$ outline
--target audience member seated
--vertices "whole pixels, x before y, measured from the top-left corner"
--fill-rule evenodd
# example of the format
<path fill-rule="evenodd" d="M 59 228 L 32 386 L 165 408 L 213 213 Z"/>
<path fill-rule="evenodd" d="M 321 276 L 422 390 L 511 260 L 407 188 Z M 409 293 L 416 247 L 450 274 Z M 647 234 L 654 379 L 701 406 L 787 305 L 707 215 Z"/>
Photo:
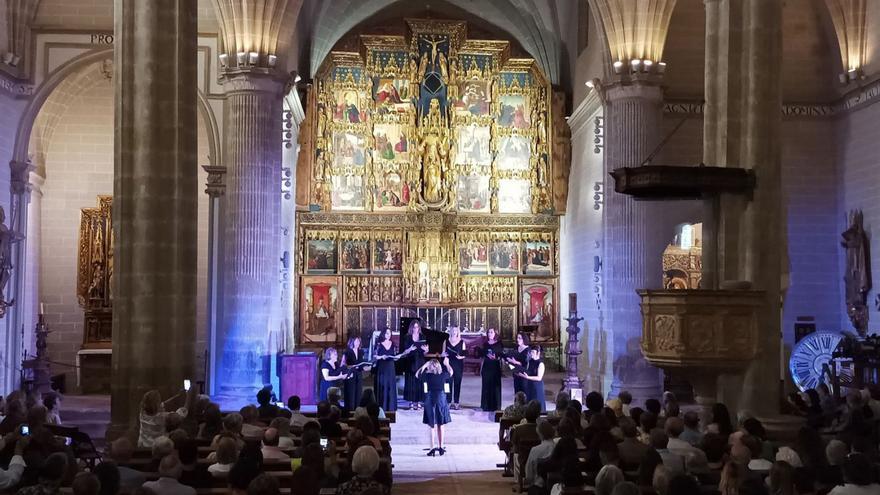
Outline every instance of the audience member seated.
<path fill-rule="evenodd" d="M 626 481 L 617 485 L 611 495 L 640 495 L 641 492 L 639 488 L 635 483 Z"/>
<path fill-rule="evenodd" d="M 729 435 L 734 432 L 729 412 L 726 406 L 721 403 L 714 403 L 711 409 L 712 420 L 708 426 L 707 424 L 707 431 L 721 435 L 726 440 Z"/>
<path fill-rule="evenodd" d="M 825 450 L 827 464 L 817 471 L 817 481 L 820 487 L 828 488 L 844 484 L 843 472 L 843 468 L 846 458 L 849 453 L 849 449 L 845 443 L 837 439 L 833 439 L 827 443 Z"/>
<path fill-rule="evenodd" d="M 311 444 L 304 448 L 300 466 L 294 470 L 292 478 L 292 493 L 299 495 L 319 495 L 321 487 L 321 483 L 324 476 L 324 470 L 323 451 L 319 444 Z"/>
<path fill-rule="evenodd" d="M 767 493 L 767 487 L 764 481 L 764 476 L 767 472 L 761 472 L 750 469 L 749 465 L 752 459 L 753 452 L 747 444 L 754 443 L 749 435 L 745 435 L 742 441 L 734 443 L 731 447 L 731 461 L 737 464 L 740 471 L 739 495 L 763 495 Z"/>
<path fill-rule="evenodd" d="M 767 483 L 770 493 L 774 495 L 795 495 L 794 474 L 794 468 L 786 462 L 782 461 L 778 461 L 773 463 L 769 471 Z"/>
<path fill-rule="evenodd" d="M 240 409 L 239 413 L 242 419 L 241 432 L 242 436 L 246 439 L 261 439 L 265 425 L 261 424 L 257 407 L 253 405 L 248 405 Z"/>
<path fill-rule="evenodd" d="M 388 493 L 387 487 L 374 479 L 374 476 L 379 466 L 379 456 L 375 449 L 369 446 L 360 446 L 354 453 L 352 457 L 352 470 L 355 476 L 350 481 L 340 484 L 336 492 L 339 495 L 361 495 L 366 491 L 370 489 L 379 489 L 384 494 Z"/>
<path fill-rule="evenodd" d="M 213 475 L 207 471 L 207 466 L 198 462 L 198 445 L 196 441 L 192 439 L 185 439 L 177 444 L 177 449 L 182 471 L 179 479 L 182 484 L 190 486 L 194 488 L 211 488 L 213 485 Z"/>
<path fill-rule="evenodd" d="M 378 451 L 381 455 L 383 450 L 381 440 L 376 435 L 375 425 L 369 416 L 358 416 L 355 420 L 355 428 L 363 433 L 366 441 Z"/>
<path fill-rule="evenodd" d="M 550 493 L 552 495 L 560 495 L 567 492 L 573 492 L 578 493 L 583 490 L 583 486 L 584 482 L 580 465 L 577 459 L 569 456 L 563 464 L 561 472 L 560 482 L 554 485 Z"/>
<path fill-rule="evenodd" d="M 196 398 L 192 407 L 188 410 L 188 414 L 184 418 L 181 427 L 187 433 L 189 438 L 198 438 L 201 426 L 205 421 L 206 412 L 211 404 L 210 400 L 207 396 L 199 395 Z M 219 427 L 219 418 L 217 422 Z"/>
<path fill-rule="evenodd" d="M 307 422 L 312 420 L 301 413 L 301 398 L 295 394 L 289 397 L 286 405 L 291 412 L 290 427 L 302 429 Z"/>
<path fill-rule="evenodd" d="M 689 476 L 680 473 L 679 475 L 672 477 L 668 486 L 668 493 L 671 495 L 701 495 L 700 487 L 695 479 Z"/>
<path fill-rule="evenodd" d="M 231 495 L 247 495 L 250 483 L 262 474 L 262 460 L 259 456 L 261 452 L 257 449 L 255 453 L 247 454 L 243 453 L 229 472 L 228 477 L 228 482 Z"/>
<path fill-rule="evenodd" d="M 618 444 L 618 448 L 620 459 L 623 465 L 624 469 L 628 470 L 640 464 L 646 452 L 650 447 L 639 440 L 638 435 L 639 433 L 635 423 L 631 418 L 624 417 L 620 419 L 619 424 L 624 437 L 623 441 Z"/>
<path fill-rule="evenodd" d="M 222 421 L 223 431 L 212 439 L 212 447 L 216 449 L 219 442 L 222 438 L 232 438 L 236 443 L 238 450 L 241 450 L 245 444 L 244 439 L 241 433 L 243 423 L 243 419 L 241 415 L 237 413 L 230 413 L 225 416 Z"/>
<path fill-rule="evenodd" d="M 762 458 L 763 446 L 760 439 L 750 434 L 746 434 L 741 437 L 739 441 L 749 449 L 751 457 L 748 467 L 751 471 L 767 472 L 771 468 L 773 463 L 766 459 Z"/>
<path fill-rule="evenodd" d="M 126 437 L 121 437 L 110 444 L 109 452 L 105 454 L 105 461 L 109 456 L 109 459 L 114 461 L 118 464 L 123 464 L 130 462 L 134 451 L 134 447 L 131 441 Z M 126 466 L 120 465 L 118 468 L 120 483 L 120 489 L 125 492 L 133 491 L 136 488 L 144 484 L 145 478 L 142 472 Z"/>
<path fill-rule="evenodd" d="M 263 435 L 262 455 L 264 460 L 288 460 L 291 458 L 279 448 L 279 437 L 278 430 L 271 428 L 267 428 Z"/>
<path fill-rule="evenodd" d="M 356 418 L 361 416 L 368 417 L 370 416 L 368 410 L 369 406 L 373 404 L 378 406 L 373 389 L 371 387 L 363 390 L 360 403 L 354 411 L 353 416 Z M 385 411 L 379 406 L 378 414 L 378 418 L 382 419 L 386 419 Z"/>
<path fill-rule="evenodd" d="M 0 452 L 4 451 L 8 445 L 14 444 L 14 452 L 6 470 L 0 468 L 0 492 L 10 489 L 18 485 L 21 479 L 26 466 L 23 456 L 23 452 L 28 440 L 28 437 L 22 437 L 18 432 L 14 432 L 0 438 Z"/>
<path fill-rule="evenodd" d="M 151 456 L 152 462 L 149 470 L 156 471 L 159 465 L 164 458 L 174 452 L 175 448 L 173 441 L 168 436 L 161 436 L 155 439 L 151 451 Z"/>
<path fill-rule="evenodd" d="M 619 393 L 617 398 L 621 401 L 622 405 L 622 411 L 624 416 L 631 416 L 631 411 L 630 411 L 633 399 L 632 394 L 628 391 L 624 390 Z"/>
<path fill-rule="evenodd" d="M 557 395 L 555 401 L 555 409 L 547 413 L 547 418 L 556 418 L 561 419 L 569 404 L 570 398 L 568 392 L 560 391 Z M 518 392 L 515 395 L 514 402 L 516 403 L 517 396 L 521 393 L 523 394 L 523 399 L 522 404 L 525 404 L 525 392 Z M 505 413 L 506 415 L 506 408 Z"/>
<path fill-rule="evenodd" d="M 624 481 L 624 474 L 617 466 L 607 465 L 601 468 L 596 477 L 595 482 L 595 495 L 611 495 L 615 486 Z"/>
<path fill-rule="evenodd" d="M 282 415 L 271 420 L 269 427 L 277 430 L 278 432 L 279 440 L 278 447 L 284 450 L 288 450 L 293 449 L 295 445 L 290 429 L 290 420 Z"/>
<path fill-rule="evenodd" d="M 5 417 L 0 423 L 0 435 L 7 435 L 17 430 L 21 425 L 27 421 L 26 414 L 26 409 L 24 401 L 19 398 L 20 394 L 13 393 L 9 395 L 6 401 Z"/>
<path fill-rule="evenodd" d="M 688 411 L 683 417 L 684 430 L 679 437 L 682 440 L 687 442 L 694 447 L 699 447 L 703 438 L 703 434 L 700 430 L 699 423 L 700 423 L 699 414 L 695 411 Z"/>
<path fill-rule="evenodd" d="M 327 400 L 331 406 L 335 407 L 339 412 L 339 417 L 342 419 L 346 419 L 350 416 L 351 412 L 345 407 L 341 404 L 342 398 L 342 390 L 338 387 L 329 387 L 327 394 Z"/>
<path fill-rule="evenodd" d="M 518 444 L 531 444 L 535 445 L 541 442 L 537 432 L 537 420 L 541 414 L 541 407 L 538 401 L 533 400 L 527 404 L 524 413 L 524 421 L 511 429 L 510 437 L 511 443 L 511 450 L 507 452 L 507 466 L 505 470 L 505 475 L 512 476 L 513 472 L 513 458 Z"/>
<path fill-rule="evenodd" d="M 878 484 L 876 477 L 876 468 L 872 466 L 868 458 L 862 454 L 856 453 L 848 456 L 843 466 L 844 483 L 832 489 L 828 495 L 875 495 L 880 493 L 880 484 Z"/>
<path fill-rule="evenodd" d="M 166 419 L 169 413 L 165 412 L 166 404 L 176 400 L 183 395 L 185 396 L 185 404 L 174 412 L 182 416 L 186 416 L 188 409 L 191 405 L 196 393 L 196 389 L 192 386 L 189 392 L 179 394 L 164 402 L 161 400 L 161 396 L 157 390 L 152 390 L 145 393 L 140 406 L 139 421 L 139 434 L 137 446 L 150 448 L 158 437 L 165 435 L 166 431 Z"/>
<path fill-rule="evenodd" d="M 317 406 L 317 416 L 322 436 L 330 438 L 341 438 L 343 435 L 343 429 L 338 423 L 340 415 L 340 409 L 333 407 L 329 401 L 320 401 Z"/>
<path fill-rule="evenodd" d="M 601 414 L 604 407 L 604 400 L 601 394 L 595 391 L 591 391 L 584 399 L 585 400 L 584 404 L 587 410 L 583 413 L 588 422 L 592 415 L 597 414 Z"/>
<path fill-rule="evenodd" d="M 211 440 L 223 431 L 223 417 L 218 404 L 210 403 L 206 407 L 203 416 L 203 422 L 199 425 L 199 429 L 196 438 L 206 440 Z"/>
<path fill-rule="evenodd" d="M 105 460 L 96 466 L 92 471 L 97 477 L 100 483 L 100 495 L 116 495 L 122 492 L 119 468 L 114 461 Z"/>
<path fill-rule="evenodd" d="M 660 455 L 664 466 L 672 477 L 685 473 L 684 460 L 682 456 L 669 450 L 668 445 L 669 439 L 665 432 L 659 429 L 655 429 L 650 433 L 651 445 Z"/>
<path fill-rule="evenodd" d="M 216 454 L 216 462 L 208 466 L 208 472 L 215 477 L 225 477 L 229 472 L 237 460 L 238 456 L 238 447 L 234 439 L 226 437 L 221 439 L 217 447 Z"/>
<path fill-rule="evenodd" d="M 651 437 L 650 437 L 652 430 L 656 429 L 658 420 L 657 416 L 653 413 L 649 411 L 645 411 L 640 416 L 640 423 L 639 439 L 647 445 L 651 445 Z"/>
<path fill-rule="evenodd" d="M 670 452 L 680 455 L 685 461 L 685 468 L 688 473 L 695 474 L 694 470 L 688 464 L 688 459 L 692 459 L 695 464 L 700 469 L 705 468 L 708 463 L 705 453 L 700 449 L 681 439 L 680 437 L 684 430 L 684 424 L 681 418 L 675 416 L 667 418 L 664 427 L 666 433 L 669 438 L 667 448 Z"/>
<path fill-rule="evenodd" d="M 543 421 L 537 424 L 537 433 L 541 443 L 530 450 L 525 466 L 525 472 L 523 480 L 523 486 L 530 489 L 533 486 L 542 491 L 545 486 L 544 481 L 541 477 L 537 476 L 537 466 L 539 462 L 549 457 L 552 453 L 555 446 L 554 436 L 555 434 L 555 429 L 549 421 Z"/>
<path fill-rule="evenodd" d="M 57 425 L 62 424 L 59 412 L 61 407 L 61 396 L 55 392 L 49 392 L 43 395 L 43 404 L 47 411 L 46 424 Z"/>
<path fill-rule="evenodd" d="M 81 472 L 76 474 L 71 485 L 71 489 L 74 495 L 100 495 L 101 484 L 98 478 L 95 474 L 88 472 Z"/>
<path fill-rule="evenodd" d="M 272 395 L 271 387 L 267 386 L 262 388 L 257 394 L 256 399 L 257 397 L 258 408 L 257 406 L 259 420 L 265 423 L 268 423 L 279 415 L 280 408 L 275 404 L 271 403 Z"/>
<path fill-rule="evenodd" d="M 280 484 L 278 480 L 270 475 L 263 473 L 252 480 L 247 487 L 247 495 L 280 495 Z"/>
<path fill-rule="evenodd" d="M 167 495 L 195 495 L 196 490 L 192 487 L 181 484 L 179 480 L 182 473 L 182 465 L 176 454 L 168 454 L 160 461 L 158 471 L 159 475 L 159 479 L 155 481 L 146 482 L 143 486 L 154 491 L 158 494 Z"/>
<path fill-rule="evenodd" d="M 723 467 L 718 486 L 720 495 L 739 495 L 739 487 L 742 482 L 742 476 L 743 470 L 737 463 L 732 461 L 726 463 Z"/>
<path fill-rule="evenodd" d="M 18 495 L 53 495 L 59 493 L 59 489 L 65 476 L 70 468 L 68 457 L 65 453 L 57 452 L 48 456 L 40 467 L 37 484 L 22 488 L 15 493 Z"/>
<path fill-rule="evenodd" d="M 669 485 L 670 477 L 669 473 L 662 464 L 655 467 L 652 483 L 652 487 L 657 494 L 658 495 L 667 495 Z"/>
<path fill-rule="evenodd" d="M 651 448 L 648 448 L 638 468 L 638 478 L 640 486 L 653 486 L 654 474 L 657 466 L 662 466 L 662 459 L 657 451 Z"/>

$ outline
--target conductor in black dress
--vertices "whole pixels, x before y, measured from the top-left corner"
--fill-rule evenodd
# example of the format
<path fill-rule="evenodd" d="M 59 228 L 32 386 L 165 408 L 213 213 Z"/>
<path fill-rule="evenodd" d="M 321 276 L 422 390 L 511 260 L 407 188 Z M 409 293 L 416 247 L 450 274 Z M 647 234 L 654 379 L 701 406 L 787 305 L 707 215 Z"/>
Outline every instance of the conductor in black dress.
<path fill-rule="evenodd" d="M 448 381 L 454 374 L 448 357 L 443 357 L 443 367 L 437 359 L 432 359 L 424 364 L 415 374 L 424 380 L 426 391 L 423 416 L 423 421 L 431 430 L 431 447 L 427 456 L 444 455 L 446 451 L 443 445 L 443 433 L 444 425 L 451 422 L 451 417 L 445 391 Z M 435 433 L 437 439 L 436 448 L 434 440 Z"/>
<path fill-rule="evenodd" d="M 360 367 L 364 361 L 364 354 L 361 345 L 361 339 L 357 336 L 353 336 L 348 339 L 346 350 L 343 353 L 341 366 L 349 376 L 343 383 L 343 388 L 344 408 L 349 412 L 353 411 L 360 403 L 362 395 L 362 367 Z"/>
<path fill-rule="evenodd" d="M 499 410 L 501 405 L 501 361 L 503 358 L 503 348 L 495 328 L 489 328 L 487 332 L 487 342 L 482 350 L 483 357 L 481 368 L 482 385 L 481 402 L 481 410 L 489 412 Z"/>
<path fill-rule="evenodd" d="M 421 378 L 415 374 L 425 363 L 425 359 L 424 355 L 428 350 L 428 346 L 422 334 L 421 323 L 417 320 L 413 320 L 410 324 L 408 333 L 404 339 L 401 347 L 408 356 L 409 364 L 404 374 L 405 381 L 404 392 L 404 399 L 410 402 L 410 407 L 416 410 L 420 409 L 424 398 L 423 384 Z"/>

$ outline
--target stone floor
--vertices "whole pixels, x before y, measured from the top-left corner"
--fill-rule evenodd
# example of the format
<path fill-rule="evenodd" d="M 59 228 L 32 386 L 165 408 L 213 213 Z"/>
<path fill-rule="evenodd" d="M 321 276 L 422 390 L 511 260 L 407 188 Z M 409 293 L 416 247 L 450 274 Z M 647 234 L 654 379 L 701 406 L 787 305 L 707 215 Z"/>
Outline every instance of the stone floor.
<path fill-rule="evenodd" d="M 479 376 L 467 375 L 463 381 L 461 404 L 464 409 L 452 412 L 452 423 L 447 426 L 445 443 L 449 446 L 443 457 L 426 457 L 426 451 L 430 441 L 429 430 L 422 422 L 422 412 L 399 409 L 396 422 L 392 428 L 392 440 L 395 484 L 392 494 L 459 495 L 471 494 L 492 495 L 510 494 L 514 484 L 512 478 L 503 478 L 497 464 L 503 462 L 505 456 L 497 449 L 498 427 L 493 414 L 479 411 L 481 384 Z M 77 424 L 95 439 L 101 439 L 110 417 L 109 413 L 110 403 L 109 396 L 67 396 L 63 402 L 61 415 L 64 422 Z M 548 408 L 552 408 L 552 399 L 561 386 L 562 374 L 548 373 L 544 381 Z M 512 401 L 512 380 L 507 376 L 502 383 L 504 407 Z"/>

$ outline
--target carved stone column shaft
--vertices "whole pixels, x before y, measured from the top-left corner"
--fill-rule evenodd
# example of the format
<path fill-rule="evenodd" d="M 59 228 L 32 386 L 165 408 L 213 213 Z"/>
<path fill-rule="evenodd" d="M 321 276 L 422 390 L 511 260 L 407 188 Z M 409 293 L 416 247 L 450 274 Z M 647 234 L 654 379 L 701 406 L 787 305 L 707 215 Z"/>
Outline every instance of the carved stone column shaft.
<path fill-rule="evenodd" d="M 268 349 L 270 326 L 279 270 L 278 247 L 280 215 L 281 141 L 279 129 L 282 104 L 280 83 L 266 76 L 245 73 L 227 77 L 227 98 L 224 104 L 224 125 L 226 132 L 224 160 L 227 170 L 224 253 L 222 292 L 223 318 L 218 330 L 218 368 L 216 374 L 220 395 L 231 400 L 244 397 L 251 401 L 256 390 L 266 382 L 265 360 L 274 349 Z"/>
<path fill-rule="evenodd" d="M 113 227 L 115 242 L 112 285 L 114 295 L 111 417 L 111 435 L 121 433 L 134 424 L 143 393 L 157 388 L 165 399 L 180 391 L 182 379 L 193 375 L 196 313 L 197 247 L 197 164 L 196 7 L 194 2 L 181 0 L 158 0 L 147 2 L 116 1 L 114 5 L 116 47 L 113 79 L 116 97 Z"/>
<path fill-rule="evenodd" d="M 642 318 L 636 289 L 659 287 L 661 282 L 660 254 L 651 243 L 651 203 L 636 201 L 630 196 L 617 193 L 609 188 L 605 195 L 604 222 L 605 245 L 604 266 L 606 271 L 605 306 L 608 310 L 608 326 L 613 331 L 614 378 L 611 394 L 615 395 L 622 390 L 629 390 L 637 401 L 658 396 L 660 391 L 660 371 L 643 362 L 639 346 L 642 328 Z M 651 152 L 656 145 L 662 117 L 662 95 L 659 86 L 643 84 L 611 87 L 606 93 L 605 126 L 605 178 L 613 169 L 638 166 Z"/>

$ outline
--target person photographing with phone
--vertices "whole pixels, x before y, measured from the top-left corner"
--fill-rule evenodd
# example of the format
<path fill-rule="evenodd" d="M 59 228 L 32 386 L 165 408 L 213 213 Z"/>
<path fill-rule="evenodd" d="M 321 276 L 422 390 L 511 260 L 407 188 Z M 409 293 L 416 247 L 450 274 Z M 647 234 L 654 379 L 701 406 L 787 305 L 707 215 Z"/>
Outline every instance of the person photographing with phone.
<path fill-rule="evenodd" d="M 195 401 L 196 388 L 191 387 L 191 381 L 187 379 L 183 382 L 184 390 L 163 402 L 159 390 L 151 390 L 145 393 L 141 402 L 139 416 L 139 424 L 138 447 L 151 447 L 158 437 L 165 435 L 165 423 L 167 415 L 166 409 L 183 396 L 185 404 L 174 412 L 185 418 Z"/>
<path fill-rule="evenodd" d="M 29 438 L 26 433 L 22 434 L 22 429 L 29 430 L 28 426 L 23 425 L 19 430 L 0 438 L 0 451 L 4 451 L 8 445 L 14 444 L 14 454 L 10 461 L 7 469 L 0 468 L 0 491 L 4 491 L 14 487 L 18 484 L 26 467 L 23 455 L 24 451 L 28 444 Z"/>

